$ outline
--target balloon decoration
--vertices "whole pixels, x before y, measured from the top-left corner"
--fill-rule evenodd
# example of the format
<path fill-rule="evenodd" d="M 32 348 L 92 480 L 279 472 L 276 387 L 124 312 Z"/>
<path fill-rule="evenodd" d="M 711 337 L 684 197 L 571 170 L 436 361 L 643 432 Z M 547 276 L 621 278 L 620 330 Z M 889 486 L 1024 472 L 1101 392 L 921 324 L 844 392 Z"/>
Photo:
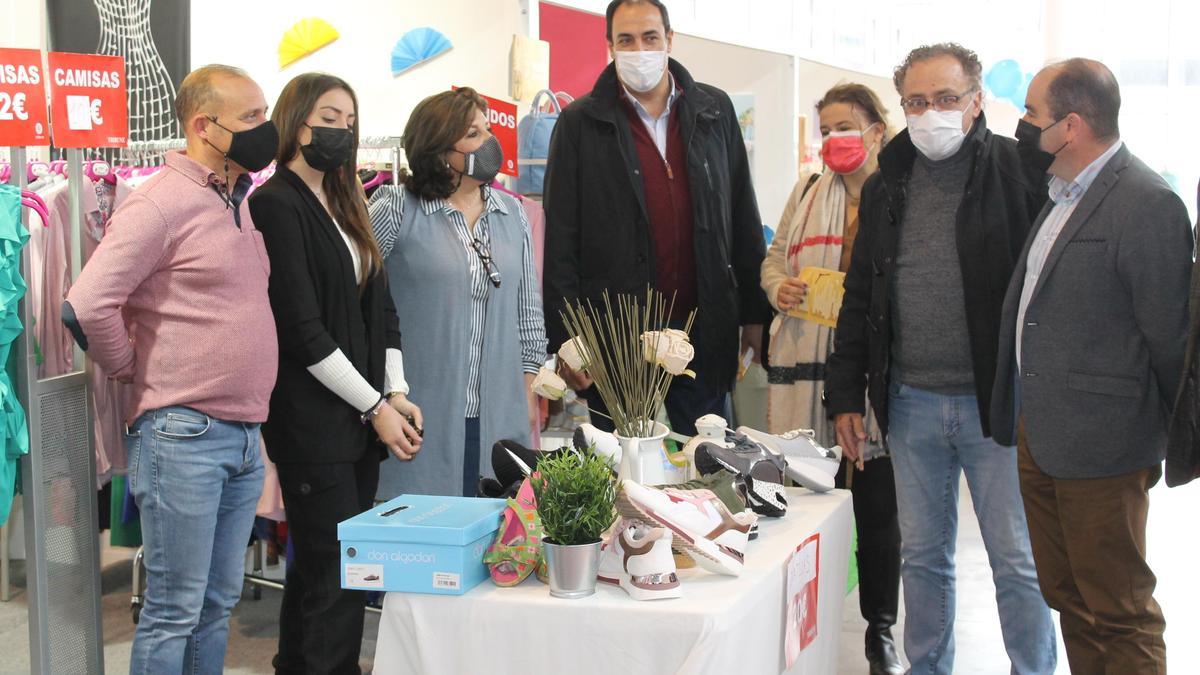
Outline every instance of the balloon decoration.
<path fill-rule="evenodd" d="M 984 80 L 986 90 L 999 100 L 1007 100 L 1014 104 L 1019 110 L 1023 110 L 1029 85 L 1033 78 L 1033 73 L 1023 72 L 1018 62 L 1009 58 L 997 62 L 985 73 Z"/>

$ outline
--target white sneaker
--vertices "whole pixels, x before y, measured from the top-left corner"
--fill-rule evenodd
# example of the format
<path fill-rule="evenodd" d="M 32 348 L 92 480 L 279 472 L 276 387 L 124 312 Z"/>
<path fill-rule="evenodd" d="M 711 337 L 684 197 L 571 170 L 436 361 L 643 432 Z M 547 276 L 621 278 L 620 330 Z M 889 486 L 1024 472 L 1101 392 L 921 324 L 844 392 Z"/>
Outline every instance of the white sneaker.
<path fill-rule="evenodd" d="M 735 431 L 744 435 L 783 456 L 787 464 L 786 475 L 798 484 L 815 492 L 825 492 L 833 489 L 835 485 L 834 479 L 837 473 L 842 455 L 841 446 L 826 449 L 817 443 L 811 430 L 798 429 L 775 435 L 742 426 Z"/>
<path fill-rule="evenodd" d="M 617 509 L 623 516 L 661 525 L 674 533 L 676 544 L 685 550 L 703 567 L 712 572 L 736 576 L 742 571 L 749 532 L 758 518 L 752 513 L 732 514 L 710 490 L 655 489 L 625 479 L 617 495 Z"/>
<path fill-rule="evenodd" d="M 598 581 L 620 585 L 634 600 L 647 600 L 679 598 L 682 594 L 671 549 L 672 533 L 663 527 L 653 527 L 637 520 L 621 518 L 609 540 L 602 545 L 598 576 Z"/>

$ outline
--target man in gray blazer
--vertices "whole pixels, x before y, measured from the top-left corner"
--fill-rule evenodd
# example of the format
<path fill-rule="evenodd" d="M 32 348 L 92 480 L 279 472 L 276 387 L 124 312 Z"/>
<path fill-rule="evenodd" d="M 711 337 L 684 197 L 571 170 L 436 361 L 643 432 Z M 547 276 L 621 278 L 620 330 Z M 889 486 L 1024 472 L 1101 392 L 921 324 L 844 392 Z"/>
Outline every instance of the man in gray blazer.
<path fill-rule="evenodd" d="M 1179 390 L 1175 400 L 1175 409 L 1169 429 L 1169 437 L 1166 452 L 1165 481 L 1168 486 L 1175 487 L 1187 484 L 1200 476 L 1200 260 L 1193 264 L 1189 309 L 1190 313 L 1189 330 L 1186 344 L 1185 359 Z M 1200 214 L 1200 185 L 1198 185 L 1197 207 Z M 1200 232 L 1199 221 L 1194 232 Z"/>
<path fill-rule="evenodd" d="M 1118 134 L 1119 88 L 1110 70 L 1096 60 L 1072 59 L 1043 69 L 1031 83 L 1017 135 L 1025 163 L 1050 174 L 1050 200 L 1036 221 L 1007 292 L 992 404 L 993 431 L 1001 445 L 1017 441 L 1021 488 L 1040 585 L 1048 604 L 1061 613 L 1061 626 L 1071 670 L 1080 673 L 1165 673 L 1164 618 L 1153 596 L 1156 580 L 1144 557 L 1149 488 L 1160 478 L 1170 409 L 1178 387 L 1184 352 L 1192 236 L 1185 206 L 1162 179 L 1125 148 Z"/>

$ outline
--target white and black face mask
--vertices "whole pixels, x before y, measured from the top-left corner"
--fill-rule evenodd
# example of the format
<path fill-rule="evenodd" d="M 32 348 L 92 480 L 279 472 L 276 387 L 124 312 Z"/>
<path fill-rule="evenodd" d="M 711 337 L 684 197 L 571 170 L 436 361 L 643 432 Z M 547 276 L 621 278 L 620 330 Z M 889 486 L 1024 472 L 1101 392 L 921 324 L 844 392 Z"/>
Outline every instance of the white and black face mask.
<path fill-rule="evenodd" d="M 495 136 L 491 136 L 477 149 L 469 153 L 465 153 L 455 150 L 464 156 L 464 167 L 462 171 L 457 171 L 464 176 L 468 176 L 485 184 L 491 183 L 499 172 L 503 162 L 503 151 L 499 141 Z"/>

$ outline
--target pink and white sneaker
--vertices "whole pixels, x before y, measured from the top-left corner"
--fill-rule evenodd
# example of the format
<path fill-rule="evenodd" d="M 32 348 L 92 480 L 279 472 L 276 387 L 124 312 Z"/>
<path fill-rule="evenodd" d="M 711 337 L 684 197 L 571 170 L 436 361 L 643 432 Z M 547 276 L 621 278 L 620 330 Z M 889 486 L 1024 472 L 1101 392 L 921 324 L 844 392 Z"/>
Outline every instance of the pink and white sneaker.
<path fill-rule="evenodd" d="M 634 600 L 648 600 L 678 598 L 682 594 L 671 549 L 672 533 L 664 528 L 651 526 L 637 520 L 622 518 L 618 522 L 609 540 L 602 545 L 598 576 L 598 581 L 620 585 Z"/>
<path fill-rule="evenodd" d="M 748 512 L 732 514 L 714 493 L 708 490 L 679 490 L 671 488 L 659 489 L 648 487 L 626 479 L 617 494 L 617 509 L 623 516 L 661 525 L 674 533 L 674 543 L 686 551 L 703 567 L 712 572 L 736 576 L 741 573 L 749 533 L 758 516 Z"/>

